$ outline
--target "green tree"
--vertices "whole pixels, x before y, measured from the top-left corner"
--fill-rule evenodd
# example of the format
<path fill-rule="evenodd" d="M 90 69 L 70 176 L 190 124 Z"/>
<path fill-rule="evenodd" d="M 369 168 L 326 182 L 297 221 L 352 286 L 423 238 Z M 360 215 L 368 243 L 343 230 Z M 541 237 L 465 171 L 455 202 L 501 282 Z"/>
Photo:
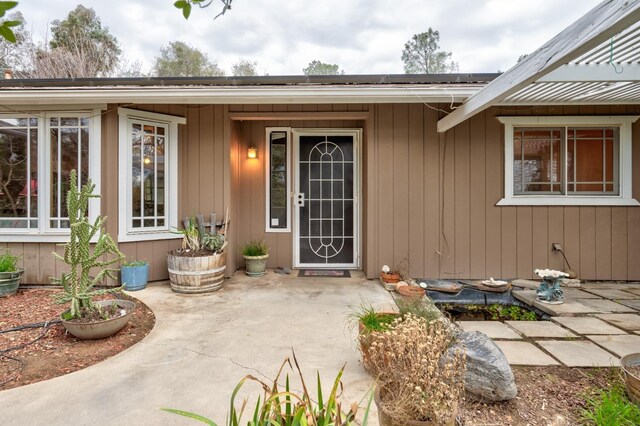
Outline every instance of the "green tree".
<path fill-rule="evenodd" d="M 338 64 L 328 64 L 317 60 L 312 60 L 306 68 L 303 69 L 303 73 L 308 76 L 311 75 L 340 75 L 345 73 L 340 70 Z"/>
<path fill-rule="evenodd" d="M 257 67 L 257 61 L 252 61 L 241 59 L 239 61 L 232 65 L 232 76 L 258 76 Z"/>
<path fill-rule="evenodd" d="M 16 43 L 17 39 L 16 35 L 12 29 L 12 28 L 20 26 L 22 22 L 22 19 L 16 19 L 10 16 L 9 18 L 1 21 L 0 24 L 0 37 L 12 43 Z M 14 8 L 19 4 L 15 1 L 0 1 L 0 19 L 3 18 L 8 11 Z"/>
<path fill-rule="evenodd" d="M 14 41 L 10 41 L 4 38 L 0 38 L 0 69 L 10 69 L 15 71 L 21 69 L 23 64 L 25 47 L 31 40 L 31 36 L 29 32 L 26 28 L 25 22 L 21 12 L 13 12 L 7 18 L 12 21 L 19 22 L 21 23 L 13 28 Z"/>
<path fill-rule="evenodd" d="M 440 37 L 439 32 L 429 28 L 427 32 L 416 34 L 405 44 L 402 54 L 402 60 L 404 64 L 405 73 L 422 74 L 428 74 L 458 72 L 458 63 L 451 60 L 452 53 L 440 50 L 439 41 Z"/>
<path fill-rule="evenodd" d="M 59 59 L 66 56 L 68 60 L 76 60 L 78 71 L 68 70 L 69 77 L 102 77 L 111 75 L 117 66 L 121 53 L 117 39 L 109 32 L 108 28 L 102 26 L 101 21 L 93 9 L 79 5 L 63 20 L 53 20 L 51 30 L 52 36 L 47 50 L 38 53 L 43 56 L 51 54 Z"/>
<path fill-rule="evenodd" d="M 160 77 L 168 77 L 172 76 L 179 77 L 206 76 L 224 76 L 224 71 L 214 62 L 210 61 L 205 53 L 181 41 L 172 41 L 168 46 L 160 48 L 160 56 L 155 58 L 153 69 L 154 74 Z"/>

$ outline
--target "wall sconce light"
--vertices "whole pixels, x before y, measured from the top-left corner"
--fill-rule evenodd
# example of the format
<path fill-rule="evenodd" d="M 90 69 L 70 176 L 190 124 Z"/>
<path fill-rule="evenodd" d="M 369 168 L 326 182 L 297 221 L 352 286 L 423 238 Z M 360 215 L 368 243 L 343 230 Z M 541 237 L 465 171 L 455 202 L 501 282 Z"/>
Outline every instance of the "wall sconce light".
<path fill-rule="evenodd" d="M 250 146 L 247 151 L 247 158 L 252 159 L 256 159 L 257 157 L 257 148 L 254 146 Z"/>
<path fill-rule="evenodd" d="M 151 159 L 149 157 L 145 157 L 144 160 L 143 159 L 145 165 L 147 165 L 151 163 Z"/>

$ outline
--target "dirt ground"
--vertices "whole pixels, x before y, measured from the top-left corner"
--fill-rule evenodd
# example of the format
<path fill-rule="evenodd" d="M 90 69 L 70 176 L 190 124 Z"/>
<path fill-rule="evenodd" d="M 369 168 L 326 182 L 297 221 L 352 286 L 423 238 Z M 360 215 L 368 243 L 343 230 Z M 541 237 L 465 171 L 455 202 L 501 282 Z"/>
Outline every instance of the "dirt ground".
<path fill-rule="evenodd" d="M 109 338 L 91 341 L 83 341 L 66 334 L 63 325 L 57 324 L 9 332 L 2 332 L 11 328 L 24 325 L 50 321 L 56 319 L 68 307 L 55 304 L 52 296 L 60 290 L 46 289 L 22 289 L 15 295 L 0 298 L 0 391 L 60 376 L 92 365 L 116 354 L 131 346 L 146 336 L 154 326 L 155 318 L 151 310 L 141 302 L 133 299 L 137 306 L 132 318 L 126 327 L 114 336 Z M 18 349 L 11 349 L 19 346 L 25 346 Z M 121 294 L 120 298 L 128 298 Z"/>
<path fill-rule="evenodd" d="M 594 395 L 597 389 L 602 389 L 619 379 L 620 370 L 611 368 L 533 367 L 513 367 L 519 394 L 515 401 L 493 404 L 482 404 L 471 402 L 464 402 L 459 417 L 463 425 L 487 426 L 492 425 L 542 425 L 565 426 L 582 424 L 581 413 L 585 406 L 585 397 Z"/>

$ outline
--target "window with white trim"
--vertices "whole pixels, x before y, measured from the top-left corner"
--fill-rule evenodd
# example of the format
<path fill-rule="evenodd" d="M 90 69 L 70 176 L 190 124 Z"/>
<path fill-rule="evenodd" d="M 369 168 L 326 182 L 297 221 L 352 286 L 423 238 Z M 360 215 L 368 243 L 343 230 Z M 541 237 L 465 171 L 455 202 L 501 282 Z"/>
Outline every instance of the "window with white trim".
<path fill-rule="evenodd" d="M 70 183 L 71 170 L 78 170 L 79 186 L 91 179 L 96 186 L 96 193 L 100 188 L 100 134 L 101 110 L 78 112 L 38 112 L 27 114 L 0 115 L 0 241 L 62 241 L 69 232 L 69 222 L 65 199 Z M 92 199 L 89 206 L 89 217 L 94 218 L 99 214 L 99 199 Z"/>
<path fill-rule="evenodd" d="M 631 186 L 631 129 L 638 116 L 554 116 L 550 117 L 497 117 L 505 126 L 505 196 L 497 205 L 639 205 L 632 197 Z"/>
<path fill-rule="evenodd" d="M 266 129 L 266 153 L 265 157 L 266 183 L 266 232 L 291 232 L 290 219 L 290 181 L 291 177 L 290 168 L 290 128 L 273 127 Z"/>
<path fill-rule="evenodd" d="M 178 238 L 171 230 L 178 227 L 177 198 L 177 162 L 178 124 L 185 124 L 185 118 L 162 114 L 119 108 L 119 164 L 120 168 L 119 181 L 120 194 L 119 205 L 119 241 L 131 241 Z"/>

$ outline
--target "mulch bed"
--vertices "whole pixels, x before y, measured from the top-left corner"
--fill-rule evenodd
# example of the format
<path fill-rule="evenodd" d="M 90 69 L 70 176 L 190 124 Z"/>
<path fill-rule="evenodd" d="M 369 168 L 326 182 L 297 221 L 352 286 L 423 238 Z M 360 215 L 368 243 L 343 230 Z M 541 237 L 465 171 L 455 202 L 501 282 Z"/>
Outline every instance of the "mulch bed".
<path fill-rule="evenodd" d="M 64 375 L 87 367 L 119 353 L 141 340 L 150 332 L 154 325 L 155 318 L 151 310 L 140 301 L 121 294 L 117 298 L 132 300 L 138 305 L 127 326 L 117 334 L 109 338 L 90 341 L 80 340 L 66 334 L 64 327 L 60 323 L 4 333 L 0 333 L 0 391 Z M 42 323 L 57 319 L 68 306 L 55 304 L 52 296 L 60 289 L 22 289 L 15 295 L 0 298 L 0 331 L 29 324 Z M 104 299 L 117 297 L 105 295 Z M 10 349 L 20 345 L 20 349 Z"/>

